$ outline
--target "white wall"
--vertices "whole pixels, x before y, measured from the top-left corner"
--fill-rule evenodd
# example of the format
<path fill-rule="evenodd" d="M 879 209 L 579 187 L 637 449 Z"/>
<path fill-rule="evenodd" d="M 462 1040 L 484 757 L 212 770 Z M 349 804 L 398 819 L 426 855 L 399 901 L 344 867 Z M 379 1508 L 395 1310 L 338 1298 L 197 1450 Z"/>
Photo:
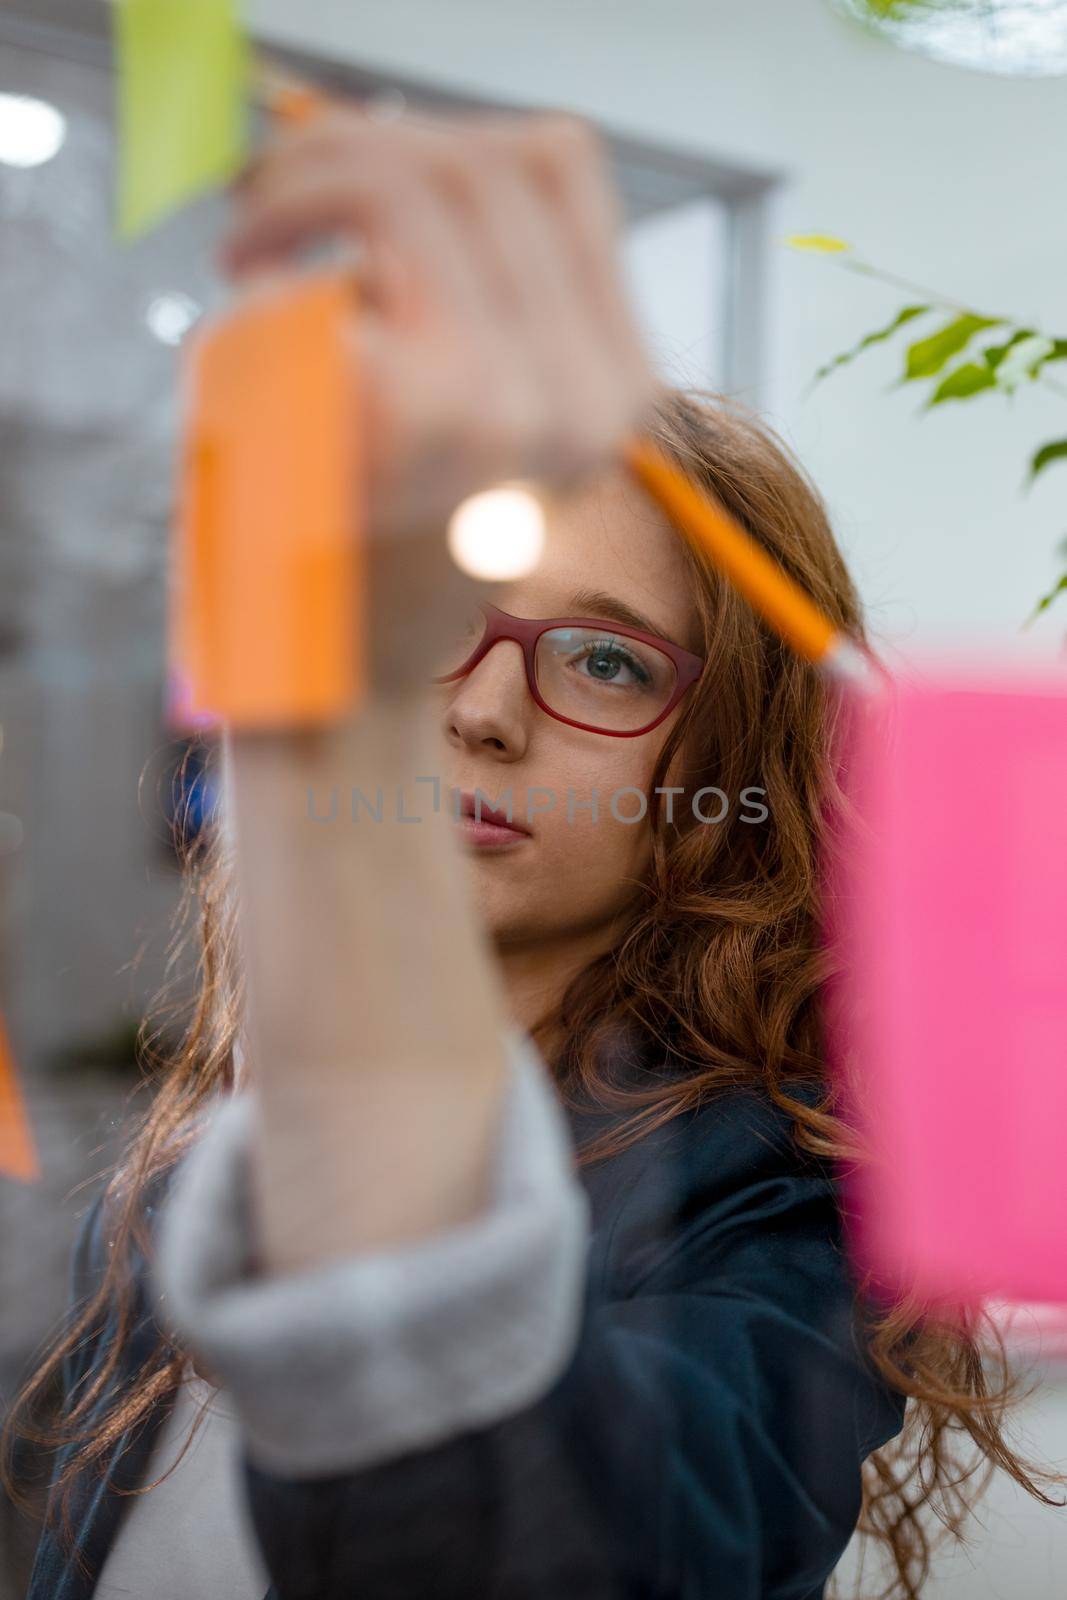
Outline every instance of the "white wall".
<path fill-rule="evenodd" d="M 877 42 L 832 12 L 822 0 L 613 0 L 348 0 L 248 0 L 252 22 L 278 40 L 516 102 L 565 104 L 632 133 L 784 174 L 775 232 L 831 230 L 886 267 L 984 307 L 1003 309 L 1049 326 L 1066 325 L 1067 217 L 1061 202 L 1067 135 L 1067 98 L 1059 81 L 1003 80 L 942 67 Z M 894 311 L 901 298 L 827 262 L 780 251 L 773 260 L 770 360 L 762 399 L 827 494 L 880 634 L 907 646 L 978 629 L 1010 644 L 1034 600 L 1058 574 L 1053 549 L 1067 521 L 1067 465 L 1053 470 L 1026 501 L 1018 493 L 1029 449 L 1067 429 L 1067 401 L 1033 390 L 1011 405 L 994 395 L 917 420 L 918 394 L 885 392 L 899 359 L 883 353 L 804 399 L 808 379 L 822 361 Z M 1052 658 L 1067 626 L 1051 612 L 1020 645 Z"/>
<path fill-rule="evenodd" d="M 881 45 L 834 15 L 820 0 L 478 0 L 249 0 L 253 22 L 280 41 L 517 103 L 564 104 L 638 136 L 785 175 L 776 203 L 775 232 L 826 230 L 846 237 L 869 259 L 965 301 L 1067 332 L 1067 211 L 1062 200 L 1067 159 L 1067 98 L 1062 81 L 1006 81 L 941 67 Z M 963 635 L 1056 658 L 1067 627 L 1067 600 L 1019 641 L 1018 626 L 1058 571 L 1052 551 L 1067 525 L 1067 465 L 1052 470 L 1026 501 L 1018 494 L 1029 450 L 1067 431 L 1067 401 L 1034 390 L 1009 405 L 994 395 L 917 420 L 918 394 L 886 392 L 900 358 L 883 352 L 804 398 L 814 368 L 895 311 L 903 297 L 819 260 L 781 252 L 771 262 L 770 358 L 760 398 L 825 492 L 881 637 L 910 652 Z M 942 1564 L 924 1593 L 936 1600 L 1050 1600 L 1067 1567 L 1067 1512 L 1038 1507 L 1001 1482 L 990 1496 L 986 1524 L 968 1558 Z M 1053 1375 L 1028 1422 L 1034 1452 L 1067 1468 L 1067 1388 Z"/>
<path fill-rule="evenodd" d="M 723 322 L 727 313 L 730 240 L 729 214 L 727 204 L 709 197 L 689 201 L 643 218 L 628 229 L 624 262 L 628 290 L 637 310 L 649 350 L 663 379 L 672 385 L 699 388 L 721 385 L 726 366 L 729 339 Z"/>

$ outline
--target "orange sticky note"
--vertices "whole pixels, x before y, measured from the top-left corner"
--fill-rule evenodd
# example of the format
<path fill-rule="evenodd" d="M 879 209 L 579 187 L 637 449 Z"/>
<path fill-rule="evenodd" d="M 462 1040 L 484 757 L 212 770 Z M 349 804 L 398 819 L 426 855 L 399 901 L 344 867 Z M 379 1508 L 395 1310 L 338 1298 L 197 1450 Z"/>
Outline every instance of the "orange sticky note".
<path fill-rule="evenodd" d="M 332 269 L 256 288 L 240 306 L 201 329 L 186 349 L 183 473 L 173 554 L 169 651 L 169 723 L 185 729 L 218 719 L 249 730 L 314 725 L 339 720 L 358 706 L 365 691 L 361 620 L 364 586 L 356 456 L 357 423 L 349 325 L 356 311 L 354 280 L 344 270 Z"/>
<path fill-rule="evenodd" d="M 2 1016 L 0 1016 L 0 1174 L 22 1181 L 33 1181 L 41 1177 L 37 1153 L 16 1074 L 14 1060 Z"/>

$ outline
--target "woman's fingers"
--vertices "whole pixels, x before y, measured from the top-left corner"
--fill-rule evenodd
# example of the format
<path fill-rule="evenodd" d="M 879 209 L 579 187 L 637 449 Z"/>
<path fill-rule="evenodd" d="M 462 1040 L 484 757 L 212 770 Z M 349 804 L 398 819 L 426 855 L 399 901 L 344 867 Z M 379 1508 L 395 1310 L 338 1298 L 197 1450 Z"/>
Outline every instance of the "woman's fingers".
<path fill-rule="evenodd" d="M 596 131 L 582 119 L 558 113 L 531 126 L 524 141 L 524 159 L 557 222 L 560 245 L 570 259 L 592 327 L 599 327 L 611 347 L 616 363 L 625 364 L 637 381 L 650 364 L 622 276 L 620 257 L 622 222 L 616 191 L 610 177 L 605 146 Z"/>
<path fill-rule="evenodd" d="M 544 281 L 543 301 L 551 298 L 561 275 L 576 267 L 583 277 L 591 311 L 617 339 L 626 308 L 613 272 L 617 216 L 601 142 L 586 123 L 567 115 L 444 118 L 408 117 L 384 124 L 368 111 L 347 108 L 323 113 L 309 125 L 274 138 L 251 165 L 235 190 L 238 202 L 235 224 L 224 250 L 231 271 L 262 255 L 297 250 L 321 231 L 369 231 L 390 215 L 390 203 L 415 185 L 430 205 L 443 199 L 460 234 L 478 236 L 491 248 L 487 259 L 470 263 L 488 299 L 483 308 L 511 312 L 522 283 Z M 529 253 L 537 269 L 522 272 L 522 256 L 506 220 L 509 186 L 531 187 L 549 210 L 540 227 L 559 217 L 564 229 L 553 227 L 552 261 L 536 238 Z M 427 233 L 423 236 L 432 266 L 440 240 Z M 401 219 L 406 206 L 399 203 L 391 214 Z"/>
<path fill-rule="evenodd" d="M 478 311 L 484 320 L 505 308 L 501 285 L 493 276 L 493 262 L 470 248 L 469 234 L 478 202 L 478 177 L 471 169 L 469 143 L 446 123 L 429 133 L 426 123 L 381 124 L 365 112 L 328 112 L 309 126 L 277 139 L 262 152 L 235 190 L 236 205 L 233 225 L 223 245 L 223 262 L 231 273 L 243 273 L 262 259 L 297 254 L 325 234 L 353 237 L 370 246 L 387 238 L 392 256 L 405 255 L 408 278 L 419 279 L 428 298 L 441 300 L 465 315 Z"/>
<path fill-rule="evenodd" d="M 481 304 L 473 261 L 460 245 L 446 207 L 399 172 L 393 178 L 380 170 L 372 175 L 361 175 L 331 166 L 305 174 L 284 176 L 239 205 L 235 226 L 224 245 L 222 262 L 233 276 L 255 272 L 261 263 L 296 259 L 311 243 L 330 237 L 348 238 L 371 251 L 383 244 L 404 261 L 407 277 L 426 299 L 443 301 L 462 314 L 472 314 Z"/>
<path fill-rule="evenodd" d="M 334 111 L 268 145 L 240 186 L 225 260 L 237 275 L 296 259 L 306 246 L 330 235 L 359 240 L 370 279 L 363 315 L 372 316 L 359 363 L 370 430 L 368 465 L 376 516 L 383 528 L 440 519 L 468 492 L 502 477 L 535 475 L 562 483 L 590 471 L 618 447 L 652 393 L 651 371 L 622 286 L 617 250 L 618 218 L 601 141 L 584 124 L 562 115 L 379 122 L 363 112 Z"/>
<path fill-rule="evenodd" d="M 483 177 L 484 192 L 477 222 L 479 248 L 496 263 L 495 276 L 505 287 L 511 361 L 526 372 L 539 400 L 541 423 L 537 440 L 533 440 L 537 475 L 567 477 L 588 468 L 590 455 L 600 453 L 595 441 L 614 414 L 618 395 L 617 364 L 588 311 L 571 256 L 560 238 L 559 219 L 545 203 L 519 162 L 492 160 L 496 173 Z"/>
<path fill-rule="evenodd" d="M 619 258 L 617 212 L 599 138 L 571 117 L 555 116 L 530 120 L 522 130 L 512 122 L 491 133 L 472 129 L 476 165 L 483 174 L 485 193 L 480 220 L 487 247 L 509 283 L 517 330 L 525 339 L 530 367 L 544 373 L 552 391 L 555 441 L 548 444 L 563 456 L 616 446 L 644 410 L 652 394 L 651 364 L 624 289 Z"/>

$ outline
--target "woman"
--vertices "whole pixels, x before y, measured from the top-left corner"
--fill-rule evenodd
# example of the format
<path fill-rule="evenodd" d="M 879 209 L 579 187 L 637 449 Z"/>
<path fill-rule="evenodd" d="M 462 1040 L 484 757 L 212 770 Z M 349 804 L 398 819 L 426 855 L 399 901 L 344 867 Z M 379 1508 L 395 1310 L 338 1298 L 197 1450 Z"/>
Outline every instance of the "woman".
<path fill-rule="evenodd" d="M 833 788 L 833 707 L 820 684 L 674 534 L 615 465 L 626 435 L 641 426 L 722 498 L 841 626 L 861 634 L 858 601 L 816 496 L 777 444 L 747 418 L 657 389 L 619 282 L 614 205 L 596 138 L 569 117 L 388 124 L 346 111 L 275 143 L 242 184 L 226 261 L 237 282 L 288 268 L 307 244 L 357 233 L 363 246 L 357 343 L 371 589 L 369 702 L 350 723 L 323 734 L 233 734 L 225 749 L 227 827 L 189 875 L 202 912 L 201 1002 L 140 1136 L 81 1231 L 66 1335 L 29 1386 L 12 1432 L 59 1448 L 30 1600 L 125 1594 L 331 1600 L 352 1596 L 649 1597 L 815 1600 L 861 1517 L 892 1555 L 896 1594 L 916 1595 L 927 1565 L 923 1504 L 963 1517 L 953 1441 L 961 1433 L 1038 1493 L 999 1433 L 1006 1386 L 989 1388 L 973 1327 L 924 1321 L 916 1307 L 880 1305 L 848 1272 L 831 1162 L 855 1151 L 824 1069 L 818 998 L 828 967 L 817 946 L 816 843 Z M 540 481 L 549 502 L 543 559 L 524 579 L 479 585 L 449 559 L 441 529 L 469 492 L 514 477 Z M 31 1420 L 58 1379 L 62 1406 L 52 1430 Z M 171 1471 L 201 1396 L 198 1438 Z"/>

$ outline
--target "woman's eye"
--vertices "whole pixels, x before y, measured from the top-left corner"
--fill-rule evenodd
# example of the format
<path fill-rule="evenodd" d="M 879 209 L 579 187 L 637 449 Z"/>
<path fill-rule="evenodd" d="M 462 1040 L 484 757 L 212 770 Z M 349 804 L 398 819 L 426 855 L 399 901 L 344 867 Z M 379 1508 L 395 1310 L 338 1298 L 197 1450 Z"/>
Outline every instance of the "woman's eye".
<path fill-rule="evenodd" d="M 629 652 L 613 642 L 589 643 L 582 651 L 581 664 L 589 669 L 583 674 L 596 681 L 621 687 L 646 686 L 651 682 L 650 675 L 638 660 Z"/>

